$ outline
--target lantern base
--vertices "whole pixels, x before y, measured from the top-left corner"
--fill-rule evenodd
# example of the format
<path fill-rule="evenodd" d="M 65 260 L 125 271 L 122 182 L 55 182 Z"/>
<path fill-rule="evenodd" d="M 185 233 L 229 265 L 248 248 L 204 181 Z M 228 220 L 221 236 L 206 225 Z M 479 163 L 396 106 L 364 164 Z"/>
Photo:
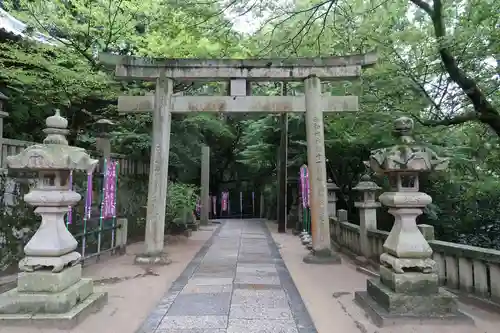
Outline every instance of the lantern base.
<path fill-rule="evenodd" d="M 307 255 L 303 258 L 303 262 L 308 264 L 329 265 L 337 264 L 341 264 L 341 259 L 340 255 L 335 252 L 334 252 L 329 249 L 323 249 L 325 250 L 317 251 L 313 250 Z"/>
<path fill-rule="evenodd" d="M 55 273 L 61 272 L 65 267 L 72 266 L 78 263 L 81 259 L 81 255 L 77 252 L 71 252 L 64 255 L 57 257 L 26 256 L 26 257 L 20 260 L 19 265 L 20 270 L 26 272 L 32 272 L 36 270 L 41 268 L 52 267 L 52 272 Z"/>
<path fill-rule="evenodd" d="M 45 270 L 39 270 L 32 272 L 22 272 L 18 274 L 17 288 L 8 291 L 0 295 L 0 325 L 34 325 L 38 327 L 42 326 L 51 328 L 70 329 L 80 322 L 88 315 L 100 309 L 107 301 L 107 293 L 94 291 L 92 279 L 81 279 L 82 268 L 79 264 L 55 273 Z"/>
<path fill-rule="evenodd" d="M 392 290 L 378 279 L 367 280 L 367 291 L 355 292 L 355 302 L 364 309 L 378 327 L 397 325 L 450 324 L 469 324 L 474 325 L 474 320 L 458 310 L 457 299 L 458 297 L 442 289 L 435 293 L 422 295 L 414 294 L 399 293 Z"/>

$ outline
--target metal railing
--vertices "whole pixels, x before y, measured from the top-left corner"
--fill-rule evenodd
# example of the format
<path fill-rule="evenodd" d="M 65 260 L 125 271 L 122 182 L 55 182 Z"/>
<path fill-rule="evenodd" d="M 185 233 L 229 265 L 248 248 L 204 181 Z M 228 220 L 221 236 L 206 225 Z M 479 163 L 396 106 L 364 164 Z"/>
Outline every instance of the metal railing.
<path fill-rule="evenodd" d="M 125 252 L 127 240 L 127 218 L 104 219 L 101 222 L 99 218 L 92 218 L 80 223 L 76 223 L 68 226 L 70 231 L 78 242 L 77 250 L 82 256 L 82 263 L 89 259 L 94 258 L 98 261 L 102 254 L 108 253 L 115 254 L 122 254 Z"/>

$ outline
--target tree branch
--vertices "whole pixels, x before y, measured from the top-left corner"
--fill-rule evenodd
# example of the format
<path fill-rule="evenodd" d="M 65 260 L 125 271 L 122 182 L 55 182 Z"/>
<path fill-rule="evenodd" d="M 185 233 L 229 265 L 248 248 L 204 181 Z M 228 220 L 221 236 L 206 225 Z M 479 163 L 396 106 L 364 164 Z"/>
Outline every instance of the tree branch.
<path fill-rule="evenodd" d="M 479 118 L 478 114 L 473 112 L 469 112 L 471 113 L 465 113 L 451 118 L 447 118 L 439 120 L 422 120 L 419 118 L 415 116 L 413 116 L 416 121 L 425 126 L 431 127 L 444 126 L 449 126 L 462 124 L 471 121 L 477 121 Z"/>
<path fill-rule="evenodd" d="M 410 1 L 423 10 L 430 16 L 432 17 L 434 14 L 434 12 L 430 5 L 423 0 L 410 0 Z"/>
<path fill-rule="evenodd" d="M 459 119 L 470 118 L 469 120 L 478 120 L 483 123 L 489 125 L 495 132 L 500 137 L 500 113 L 489 101 L 474 79 L 469 76 L 459 67 L 456 59 L 453 55 L 450 49 L 445 42 L 446 32 L 443 14 L 443 4 L 441 0 L 433 0 L 433 8 L 428 4 L 422 0 L 409 0 L 413 3 L 426 12 L 431 19 L 433 26 L 439 53 L 442 62 L 445 69 L 453 82 L 455 82 L 471 101 L 475 111 L 474 118 L 469 114 L 464 115 L 459 117 L 458 123 L 464 123 Z M 446 120 L 445 118 L 443 125 L 452 121 L 452 119 Z"/>

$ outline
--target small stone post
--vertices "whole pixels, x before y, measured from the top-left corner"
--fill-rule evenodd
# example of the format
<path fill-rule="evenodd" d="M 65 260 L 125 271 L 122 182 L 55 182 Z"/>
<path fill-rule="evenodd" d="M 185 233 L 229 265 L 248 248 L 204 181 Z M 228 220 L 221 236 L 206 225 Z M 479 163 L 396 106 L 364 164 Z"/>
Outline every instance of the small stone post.
<path fill-rule="evenodd" d="M 322 98 L 321 83 L 319 78 L 314 75 L 304 80 L 305 85 L 306 125 L 307 149 L 307 156 L 309 169 L 311 218 L 312 232 L 312 242 L 313 248 L 310 254 L 303 258 L 304 263 L 338 264 L 341 263 L 340 256 L 332 250 L 330 234 L 330 225 L 328 217 L 328 206 L 327 208 L 328 196 L 326 186 L 326 162 L 324 136 L 323 113 L 321 102 Z"/>
<path fill-rule="evenodd" d="M 80 314 L 85 315 L 102 306 L 107 300 L 107 293 L 94 292 L 92 280 L 82 278 L 81 256 L 76 250 L 78 243 L 66 227 L 64 218 L 68 211 L 68 207 L 74 206 L 82 197 L 76 192 L 70 189 L 69 178 L 70 170 L 92 172 L 99 161 L 91 158 L 83 148 L 69 146 L 66 139 L 68 122 L 57 109 L 55 115 L 47 118 L 45 131 L 47 135 L 42 144 L 31 145 L 17 155 L 7 157 L 7 167 L 16 171 L 35 171 L 38 175 L 38 185 L 23 197 L 27 203 L 35 207 L 35 213 L 41 215 L 41 224 L 24 248 L 25 257 L 18 263 L 21 271 L 18 275 L 17 288 L 0 295 L 0 320 L 3 325 L 18 323 L 32 324 L 38 320 L 42 323 L 49 324 L 68 329 L 81 321 Z"/>
<path fill-rule="evenodd" d="M 210 147 L 206 146 L 202 146 L 201 171 L 201 196 L 200 201 L 201 205 L 200 214 L 200 225 L 209 225 L 209 214 L 211 205 L 210 200 L 209 188 L 210 178 Z"/>
<path fill-rule="evenodd" d="M 111 120 L 105 119 L 100 119 L 94 124 L 97 130 L 96 139 L 96 147 L 102 154 L 103 159 L 109 160 L 111 156 L 111 151 L 110 132 L 114 124 Z"/>
<path fill-rule="evenodd" d="M 335 218 L 336 216 L 336 204 L 337 200 L 336 191 L 339 190 L 338 186 L 334 183 L 332 179 L 328 179 L 327 183 L 328 199 L 328 217 L 331 218 Z"/>
<path fill-rule="evenodd" d="M 330 234 L 331 238 L 336 238 L 336 232 L 337 226 L 339 222 L 337 219 L 337 214 L 336 207 L 337 197 L 336 192 L 339 188 L 338 187 L 333 181 L 333 180 L 329 178 L 327 182 L 328 200 L 328 213 L 330 224 Z"/>
<path fill-rule="evenodd" d="M 259 217 L 261 218 L 265 218 L 265 196 L 261 189 L 260 196 L 260 200 L 259 211 L 260 209 Z"/>
<path fill-rule="evenodd" d="M 360 212 L 360 246 L 362 255 L 366 258 L 372 258 L 371 248 L 368 236 L 368 230 L 377 230 L 377 208 L 381 206 L 381 203 L 375 201 L 375 192 L 381 189 L 381 188 L 371 180 L 369 175 L 363 175 L 359 183 L 352 189 L 361 192 L 362 196 L 361 201 L 355 203 L 355 207 L 359 208 Z"/>
<path fill-rule="evenodd" d="M 116 245 L 118 248 L 118 253 L 123 254 L 127 253 L 126 252 L 127 243 L 128 229 L 128 222 L 127 218 L 117 218 L 117 225 L 118 227 L 116 231 Z"/>
<path fill-rule="evenodd" d="M 379 197 L 380 202 L 389 208 L 389 212 L 396 218 L 390 233 L 383 246 L 385 251 L 380 257 L 380 278 L 368 280 L 366 292 L 355 292 L 355 301 L 371 315 L 377 325 L 392 324 L 397 320 L 406 319 L 414 320 L 418 318 L 421 323 L 427 320 L 448 321 L 453 324 L 461 319 L 471 320 L 458 310 L 456 296 L 439 288 L 436 262 L 432 258 L 432 249 L 417 227 L 416 220 L 426 206 L 432 202 L 432 198 L 419 190 L 419 173 L 443 170 L 448 167 L 448 159 L 440 158 L 432 149 L 417 144 L 412 136 L 413 120 L 407 117 L 401 117 L 395 121 L 393 133 L 399 140 L 399 145 L 372 151 L 369 160 L 370 167 L 376 172 L 388 176 L 392 189 Z"/>

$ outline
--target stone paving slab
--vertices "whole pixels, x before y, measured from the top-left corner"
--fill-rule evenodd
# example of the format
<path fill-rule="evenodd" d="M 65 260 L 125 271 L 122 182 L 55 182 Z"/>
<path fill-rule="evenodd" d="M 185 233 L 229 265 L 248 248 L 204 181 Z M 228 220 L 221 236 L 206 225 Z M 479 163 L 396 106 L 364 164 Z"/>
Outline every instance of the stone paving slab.
<path fill-rule="evenodd" d="M 293 320 L 282 320 L 244 319 L 231 319 L 228 326 L 227 333 L 298 333 L 297 327 Z"/>
<path fill-rule="evenodd" d="M 233 285 L 200 285 L 192 284 L 188 283 L 181 292 L 180 294 L 201 293 L 231 293 L 233 288 Z"/>
<path fill-rule="evenodd" d="M 177 296 L 174 302 L 168 311 L 168 316 L 196 316 L 213 315 L 215 316 L 228 315 L 229 311 L 231 296 L 231 292 L 223 292 L 219 293 L 201 293 L 181 294 Z"/>
<path fill-rule="evenodd" d="M 205 277 L 194 277 L 188 281 L 191 284 L 200 286 L 201 285 L 229 285 L 233 284 L 233 280 L 235 280 L 231 277 L 227 278 L 206 277 Z"/>
<path fill-rule="evenodd" d="M 281 258 L 277 247 L 263 221 L 255 220 L 228 220 L 223 222 L 214 235 L 196 256 L 148 318 L 137 333 L 317 333 L 297 290 Z"/>
<path fill-rule="evenodd" d="M 278 319 L 283 320 L 293 320 L 291 310 L 288 306 L 284 308 L 271 308 L 264 305 L 254 304 L 246 303 L 248 304 L 232 304 L 231 307 L 229 319 L 265 319 L 274 320 Z"/>
<path fill-rule="evenodd" d="M 180 330 L 178 329 L 188 330 L 219 329 L 223 329 L 227 328 L 228 322 L 227 316 L 166 316 L 161 322 L 155 333 L 161 330 Z"/>
<path fill-rule="evenodd" d="M 278 274 L 277 270 L 274 264 L 238 264 L 236 268 L 236 274 L 251 273 L 259 274 L 260 273 L 273 273 Z"/>
<path fill-rule="evenodd" d="M 249 303 L 261 305 L 264 305 L 270 308 L 285 308 L 289 306 L 287 296 L 285 292 L 281 289 L 275 290 L 257 290 L 239 289 L 235 289 L 232 294 L 231 304 L 244 304 Z"/>
<path fill-rule="evenodd" d="M 218 329 L 220 328 L 212 328 L 214 329 L 208 328 L 210 329 L 197 329 L 177 330 L 173 329 L 163 330 L 156 330 L 156 333 L 227 333 L 227 330 L 224 328 Z"/>
<path fill-rule="evenodd" d="M 278 276 L 268 276 L 250 275 L 246 274 L 242 276 L 237 275 L 234 281 L 235 284 L 250 284 L 271 285 L 279 285 L 281 284 L 280 280 Z"/>
<path fill-rule="evenodd" d="M 219 329 L 217 328 L 212 329 L 210 328 L 208 329 L 196 329 L 178 330 L 174 329 L 162 330 L 156 330 L 156 333 L 227 333 L 227 330 L 224 328 Z"/>

